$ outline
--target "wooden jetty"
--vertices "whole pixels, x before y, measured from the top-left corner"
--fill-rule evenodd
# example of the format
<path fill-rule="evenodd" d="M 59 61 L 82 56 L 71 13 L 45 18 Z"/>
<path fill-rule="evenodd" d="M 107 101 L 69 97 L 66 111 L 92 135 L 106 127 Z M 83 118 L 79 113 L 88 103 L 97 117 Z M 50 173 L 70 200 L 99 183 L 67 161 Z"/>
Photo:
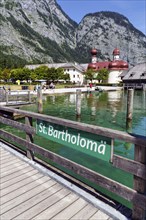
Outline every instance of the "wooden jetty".
<path fill-rule="evenodd" d="M 30 104 L 32 103 L 32 95 L 30 90 L 23 91 L 19 90 L 15 90 L 11 91 L 4 91 L 6 92 L 2 94 L 0 98 L 0 104 L 2 103 L 3 105 L 10 106 L 15 106 Z"/>
<path fill-rule="evenodd" d="M 142 136 L 100 127 L 82 123 L 40 114 L 7 107 L 0 106 L 0 111 L 4 111 L 23 114 L 25 118 L 25 122 L 19 122 L 0 116 L 0 123 L 10 126 L 26 133 L 26 139 L 20 137 L 12 133 L 12 128 L 9 132 L 1 126 L 0 131 L 0 138 L 8 141 L 12 144 L 18 149 L 18 145 L 25 147 L 24 153 L 34 164 L 37 159 L 35 155 L 40 155 L 44 158 L 46 158 L 55 163 L 75 173 L 97 185 L 115 194 L 120 196 L 133 204 L 132 213 L 132 219 L 144 220 L 146 211 L 146 137 Z M 133 175 L 133 188 L 128 187 L 101 174 L 72 161 L 53 152 L 37 145 L 33 143 L 33 136 L 38 134 L 42 138 L 53 138 L 50 140 L 61 142 L 69 137 L 71 141 L 62 143 L 69 146 L 67 147 L 72 147 L 70 142 L 77 143 L 73 145 L 74 148 L 79 145 L 79 141 L 81 146 L 78 150 L 84 150 L 93 155 L 96 151 L 96 156 L 111 163 L 113 167 L 127 172 Z M 114 139 L 134 144 L 134 160 L 129 159 L 114 154 L 113 148 L 114 148 Z M 106 146 L 103 141 L 98 147 L 92 140 L 88 140 L 81 136 L 82 132 L 87 133 L 91 133 L 92 135 L 105 137 L 111 139 L 111 146 Z M 71 206 L 74 213 L 72 216 L 67 217 L 71 211 L 60 211 L 67 214 L 59 217 L 57 213 L 54 219 L 64 219 L 63 216 L 69 219 L 74 219 L 77 213 L 75 213 L 76 205 Z M 74 129 L 74 134 L 68 133 L 68 128 Z M 123 219 L 119 218 L 115 215 L 112 219 Z M 76 136 L 75 130 L 81 133 Z M 9 165 L 9 169 L 13 169 L 13 166 Z M 25 171 L 24 167 L 20 173 Z M 34 122 L 36 123 L 36 127 L 33 126 Z M 64 130 L 60 131 L 60 126 Z M 102 151 L 105 149 L 110 152 Z M 23 193 L 28 191 L 24 189 Z M 20 220 L 22 216 L 18 215 Z M 92 216 L 87 219 L 93 219 Z M 16 190 L 20 190 L 18 186 Z M 55 209 L 59 209 L 58 205 Z M 30 210 L 28 206 L 26 210 Z M 110 217 L 110 213 L 106 212 Z M 95 215 L 94 219 L 98 219 Z M 87 147 L 84 146 L 88 143 Z M 11 172 L 9 170 L 5 172 Z M 4 158 L 2 161 L 5 162 Z"/>
<path fill-rule="evenodd" d="M 22 91 L 16 90 L 15 92 L 14 90 L 10 92 L 8 91 L 4 92 L 0 100 L 0 105 L 5 106 L 11 107 L 19 109 L 20 105 L 21 106 L 27 105 L 34 104 L 34 101 L 32 101 L 32 95 L 30 90 Z M 24 116 L 18 113 L 14 112 L 9 112 L 5 110 L 1 110 L 0 113 L 0 115 L 3 115 L 5 117 L 15 119 L 23 118 Z"/>
<path fill-rule="evenodd" d="M 127 218 L 109 206 L 104 204 L 100 200 L 100 206 L 103 205 L 102 210 L 99 206 L 97 199 L 91 196 L 91 195 L 81 196 L 82 190 L 75 186 L 69 183 L 65 186 L 60 182 L 51 177 L 51 172 L 40 166 L 38 166 L 21 155 L 17 152 L 11 149 L 4 143 L 0 142 L 0 155 L 1 177 L 1 201 L 0 218 L 1 220 L 18 219 L 33 219 L 37 220 L 60 219 L 66 220 L 71 219 L 78 219 L 82 220 L 88 219 L 92 220 L 97 219 L 107 220 L 118 219 L 123 220 Z M 70 184 L 72 190 L 68 188 Z M 109 217 L 115 215 L 115 218 Z M 76 189 L 76 192 L 72 188 Z"/>

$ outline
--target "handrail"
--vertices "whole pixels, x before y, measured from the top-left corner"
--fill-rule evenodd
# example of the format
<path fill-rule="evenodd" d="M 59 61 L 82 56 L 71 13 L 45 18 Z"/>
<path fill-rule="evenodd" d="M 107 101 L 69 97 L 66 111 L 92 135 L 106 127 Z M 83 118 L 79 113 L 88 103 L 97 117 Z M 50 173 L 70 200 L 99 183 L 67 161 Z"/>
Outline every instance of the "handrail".
<path fill-rule="evenodd" d="M 25 118 L 25 124 L 6 118 L 1 115 L 0 118 L 0 122 L 11 126 L 24 131 L 26 134 L 26 140 L 0 129 L 0 137 L 3 138 L 8 138 L 8 139 L 26 147 L 28 155 L 33 159 L 33 153 L 37 153 L 59 164 L 64 167 L 69 169 L 78 174 L 114 193 L 124 198 L 133 203 L 133 211 L 132 213 L 133 219 L 143 219 L 145 214 L 146 208 L 146 194 L 145 196 L 146 188 L 145 190 L 146 182 L 146 137 L 115 130 L 87 124 L 68 120 L 36 113 L 26 111 L 7 107 L 0 106 L 0 112 L 4 111 L 5 112 L 17 113 L 23 115 Z M 98 173 L 69 160 L 60 156 L 37 145 L 33 143 L 33 136 L 37 130 L 32 126 L 32 119 L 39 119 L 48 122 L 56 124 L 65 126 L 87 132 L 108 137 L 112 139 L 118 139 L 124 141 L 133 143 L 135 146 L 135 160 L 131 160 L 117 155 L 113 155 L 113 166 L 124 170 L 134 175 L 134 189 L 131 189 Z"/>
<path fill-rule="evenodd" d="M 29 90 L 23 90 L 25 91 L 21 90 L 15 90 L 9 91 L 7 90 L 4 92 L 3 93 L 2 99 L 3 98 L 0 102 L 3 101 L 1 102 L 6 102 L 6 105 L 9 105 L 10 103 L 12 104 L 11 102 L 15 100 L 15 105 L 18 101 L 21 102 L 19 101 L 24 101 L 24 100 L 30 103 L 31 103 L 31 91 Z"/>
<path fill-rule="evenodd" d="M 60 118 L 52 116 L 45 115 L 38 113 L 30 112 L 23 110 L 0 106 L 0 110 L 7 111 L 13 113 L 17 113 L 22 115 L 25 116 L 31 117 L 35 119 L 45 120 L 46 122 L 50 122 L 55 123 L 61 125 L 68 126 L 72 128 L 78 129 L 84 131 L 107 137 L 121 140 L 133 143 L 134 144 L 138 144 L 141 146 L 146 147 L 146 137 L 144 136 L 133 134 L 128 133 L 121 131 L 114 130 L 109 128 L 104 128 L 99 126 L 91 125 L 83 123 Z"/>

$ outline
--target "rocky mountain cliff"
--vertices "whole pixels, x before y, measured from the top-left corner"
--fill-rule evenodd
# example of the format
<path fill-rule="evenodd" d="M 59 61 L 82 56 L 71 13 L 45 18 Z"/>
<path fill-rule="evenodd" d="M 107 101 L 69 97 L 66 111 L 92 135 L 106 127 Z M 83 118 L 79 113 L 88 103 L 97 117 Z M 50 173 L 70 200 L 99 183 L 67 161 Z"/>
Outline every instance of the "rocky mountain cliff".
<path fill-rule="evenodd" d="M 80 23 L 77 28 L 77 47 L 82 49 L 86 55 L 88 60 L 89 58 L 86 48 L 92 48 L 94 47 L 99 50 L 98 57 L 100 61 L 104 59 L 108 60 L 112 60 L 112 53 L 114 48 L 117 47 L 120 49 L 121 54 L 121 58 L 133 64 L 143 62 L 146 57 L 146 36 L 132 25 L 126 17 L 120 14 L 113 12 L 98 12 L 93 14 L 89 14 L 84 17 Z"/>
<path fill-rule="evenodd" d="M 17 58 L 25 59 L 29 62 L 59 62 L 72 59 L 76 55 L 74 51 L 74 42 L 75 38 L 74 32 L 77 26 L 77 24 L 68 17 L 57 4 L 55 0 L 2 0 L 0 4 L 0 41 L 1 53 L 14 56 Z"/>
<path fill-rule="evenodd" d="M 111 12 L 100 12 L 86 15 L 79 24 L 70 19 L 56 2 L 55 0 L 1 0 L 0 5 L 0 65 L 3 66 L 15 65 L 29 63 L 46 63 L 71 61 L 82 62 L 90 62 L 91 57 L 90 52 L 91 48 L 94 47 L 100 50 L 99 56 L 99 60 L 108 59 L 112 59 L 112 52 L 115 47 L 119 48 L 121 52 L 121 58 L 128 59 L 130 63 L 134 63 L 141 62 L 146 54 L 146 36 L 138 30 L 134 28 L 127 18 L 117 13 Z"/>

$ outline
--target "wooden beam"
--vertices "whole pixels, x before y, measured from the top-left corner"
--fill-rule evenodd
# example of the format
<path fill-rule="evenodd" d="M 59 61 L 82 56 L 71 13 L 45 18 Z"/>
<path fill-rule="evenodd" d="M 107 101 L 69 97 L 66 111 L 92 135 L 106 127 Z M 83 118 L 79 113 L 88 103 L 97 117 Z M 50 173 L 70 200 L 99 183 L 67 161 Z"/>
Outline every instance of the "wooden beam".
<path fill-rule="evenodd" d="M 65 119 L 55 117 L 51 116 L 47 116 L 42 114 L 31 112 L 11 108 L 7 107 L 1 107 L 0 105 L 0 110 L 10 111 L 11 112 L 15 112 L 26 116 L 31 117 L 34 119 L 36 119 L 45 120 L 43 121 L 54 123 L 72 128 L 77 129 L 88 132 L 92 133 L 113 139 L 117 139 L 122 140 L 126 142 L 130 142 L 134 144 L 137 144 L 141 146 L 146 147 L 146 137 L 144 136 L 133 134 L 129 134 L 125 132 L 115 130 L 107 128 L 99 127 L 100 126 L 91 125 L 83 123 L 73 121 Z"/>
<path fill-rule="evenodd" d="M 27 133 L 32 134 L 32 135 L 35 134 L 35 128 L 34 128 L 29 125 L 21 123 L 18 122 L 7 118 L 3 118 L 5 117 L 0 116 L 0 122 L 4 124 L 8 125 L 23 131 Z"/>
<path fill-rule="evenodd" d="M 139 162 L 125 158 L 124 158 L 120 156 L 114 155 L 113 158 L 113 166 L 117 168 L 121 169 L 134 175 L 140 177 L 145 180 L 146 180 L 146 165 L 143 164 Z"/>
<path fill-rule="evenodd" d="M 26 132 L 30 134 L 35 134 L 35 128 L 31 127 L 28 125 L 26 125 L 22 123 L 20 123 L 16 121 L 6 118 L 5 118 L 1 116 L 0 117 L 0 121 L 3 125 L 4 124 L 11 126 L 20 130 Z"/>

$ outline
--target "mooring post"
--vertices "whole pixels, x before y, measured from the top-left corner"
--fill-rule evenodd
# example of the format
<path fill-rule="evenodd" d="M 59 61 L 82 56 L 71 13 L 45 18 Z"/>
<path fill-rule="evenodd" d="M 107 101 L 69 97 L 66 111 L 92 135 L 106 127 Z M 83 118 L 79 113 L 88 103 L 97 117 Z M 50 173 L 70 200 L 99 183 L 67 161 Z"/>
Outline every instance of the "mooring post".
<path fill-rule="evenodd" d="M 132 89 L 128 89 L 127 96 L 127 113 L 126 124 L 128 129 L 129 127 L 129 122 L 133 121 L 132 120 L 133 108 L 133 104 L 134 90 Z"/>
<path fill-rule="evenodd" d="M 37 91 L 37 95 L 38 105 L 38 113 L 42 113 L 43 109 L 42 96 L 42 90 L 40 87 Z"/>
<path fill-rule="evenodd" d="M 143 102 L 142 100 L 143 105 L 143 109 L 145 109 L 146 105 L 146 90 L 143 90 Z"/>
<path fill-rule="evenodd" d="M 31 94 L 29 89 L 28 92 L 28 102 L 31 103 Z"/>
<path fill-rule="evenodd" d="M 6 105 L 8 105 L 8 93 L 7 89 L 5 93 L 6 97 Z"/>
<path fill-rule="evenodd" d="M 145 165 L 146 165 L 146 147 L 137 145 L 135 145 L 134 156 L 135 161 L 139 162 Z M 146 195 L 146 180 L 136 176 L 134 176 L 134 190 L 135 190 L 140 193 Z M 136 220 L 138 219 L 145 220 L 146 218 L 146 210 L 144 210 L 138 206 L 138 203 L 134 204 L 133 203 L 132 219 Z"/>
<path fill-rule="evenodd" d="M 79 117 L 81 116 L 81 91 L 82 90 L 78 89 L 76 91 L 76 116 Z"/>
<path fill-rule="evenodd" d="M 127 118 L 128 120 L 132 120 L 133 108 L 133 104 L 134 90 L 132 89 L 128 89 L 127 100 Z"/>

